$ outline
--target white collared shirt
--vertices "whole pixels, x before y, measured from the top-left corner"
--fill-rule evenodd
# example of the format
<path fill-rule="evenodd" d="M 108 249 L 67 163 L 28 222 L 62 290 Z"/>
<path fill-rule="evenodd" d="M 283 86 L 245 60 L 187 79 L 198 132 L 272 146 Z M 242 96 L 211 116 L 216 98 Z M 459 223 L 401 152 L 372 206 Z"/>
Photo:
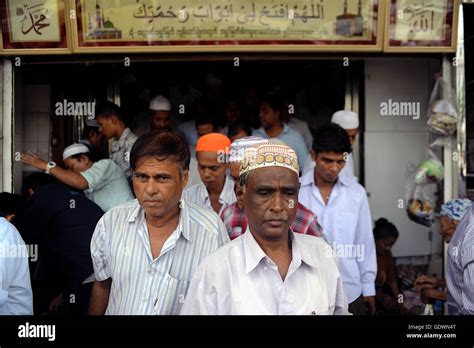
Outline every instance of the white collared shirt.
<path fill-rule="evenodd" d="M 182 198 L 188 201 L 196 204 L 204 208 L 208 209 L 213 210 L 210 198 L 206 187 L 202 181 L 201 182 L 184 190 L 182 194 Z M 222 206 L 218 213 L 220 215 L 223 210 L 228 206 L 232 204 L 237 201 L 234 191 L 234 185 L 233 180 L 226 175 L 225 182 L 221 193 L 219 197 L 219 201 Z"/>
<path fill-rule="evenodd" d="M 144 212 L 137 200 L 128 203 L 111 209 L 98 221 L 91 243 L 91 252 L 96 280 L 102 281 L 111 278 L 112 282 L 106 314 L 113 315 L 150 315 L 155 314 L 166 315 L 179 313 L 192 276 L 202 259 L 229 241 L 226 228 L 216 213 L 181 200 L 179 222 L 177 228 L 165 242 L 158 257 L 153 259 Z"/>
<path fill-rule="evenodd" d="M 282 280 L 276 264 L 265 254 L 248 228 L 246 233 L 221 248 L 206 259 L 194 274 L 181 314 L 188 315 L 306 315 L 314 314 L 319 315 L 348 314 L 348 306 L 338 268 L 330 247 L 323 239 L 291 232 L 292 246 L 292 259 L 285 280 Z"/>
<path fill-rule="evenodd" d="M 376 254 L 369 206 L 365 189 L 354 180 L 344 176 L 339 176 L 326 206 L 318 189 L 314 183 L 314 170 L 302 176 L 300 180 L 301 184 L 298 201 L 318 216 L 318 220 L 324 231 L 328 241 L 331 245 L 335 254 L 339 259 L 342 278 L 349 303 L 357 299 L 360 295 L 367 296 L 375 296 L 375 279 L 377 271 Z"/>
<path fill-rule="evenodd" d="M 2 217 L 0 217 L 0 315 L 33 315 L 33 302 L 28 261 L 28 251 L 26 246 L 15 226 Z"/>

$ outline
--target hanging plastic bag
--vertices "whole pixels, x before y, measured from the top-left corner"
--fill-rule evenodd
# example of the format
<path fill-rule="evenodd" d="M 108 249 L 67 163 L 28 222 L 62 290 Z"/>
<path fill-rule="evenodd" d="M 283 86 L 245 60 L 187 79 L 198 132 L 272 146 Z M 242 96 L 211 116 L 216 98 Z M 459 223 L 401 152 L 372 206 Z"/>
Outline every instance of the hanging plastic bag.
<path fill-rule="evenodd" d="M 418 185 L 437 183 L 442 181 L 444 177 L 444 167 L 442 163 L 432 151 L 428 149 L 428 156 L 424 161 L 420 162 L 415 173 L 415 184 Z"/>
<path fill-rule="evenodd" d="M 432 151 L 428 149 L 428 154 L 426 159 L 422 161 L 416 166 L 412 164 L 407 168 L 406 191 L 406 208 L 408 217 L 413 221 L 419 224 L 429 227 L 434 223 L 434 209 L 436 205 L 436 200 L 437 184 L 443 180 L 444 176 L 444 168 L 441 162 Z"/>
<path fill-rule="evenodd" d="M 438 78 L 431 94 L 429 104 L 427 125 L 433 133 L 444 136 L 449 136 L 455 133 L 457 126 L 458 115 L 456 109 L 455 95 L 453 90 L 448 83 L 441 78 Z"/>

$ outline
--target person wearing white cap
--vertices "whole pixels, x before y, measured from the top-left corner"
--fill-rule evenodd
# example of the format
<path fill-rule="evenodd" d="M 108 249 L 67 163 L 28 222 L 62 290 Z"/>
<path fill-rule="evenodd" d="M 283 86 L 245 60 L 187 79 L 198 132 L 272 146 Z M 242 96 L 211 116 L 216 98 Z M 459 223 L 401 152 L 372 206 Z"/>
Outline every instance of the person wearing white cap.
<path fill-rule="evenodd" d="M 355 112 L 347 110 L 341 110 L 334 113 L 331 119 L 331 122 L 340 126 L 346 131 L 349 137 L 352 147 L 354 144 L 359 131 L 359 120 L 358 116 Z M 339 175 L 357 180 L 357 178 L 354 174 L 354 163 L 352 151 L 348 156 L 344 167 Z M 304 165 L 303 174 L 314 170 L 315 163 L 309 155 L 308 158 Z"/>
<path fill-rule="evenodd" d="M 168 99 L 160 95 L 150 100 L 150 107 L 149 107 L 152 112 L 151 119 L 151 130 L 169 129 L 171 125 L 170 122 L 170 115 L 171 105 Z"/>
<path fill-rule="evenodd" d="M 22 162 L 44 171 L 53 176 L 63 183 L 76 189 L 83 190 L 86 196 L 100 206 L 102 210 L 107 211 L 115 206 L 125 203 L 134 199 L 133 195 L 124 174 L 114 161 L 110 159 L 105 159 L 95 162 L 90 157 L 90 150 L 86 145 L 79 143 L 75 143 L 65 148 L 63 152 L 63 160 L 67 170 L 57 166 L 55 162 L 48 162 L 40 158 L 35 154 L 22 154 L 21 158 Z"/>
<path fill-rule="evenodd" d="M 164 129 L 170 130 L 174 128 L 173 123 L 170 116 L 171 110 L 171 103 L 165 96 L 159 95 L 151 99 L 149 103 L 149 112 L 140 113 L 139 116 L 135 117 L 133 127 L 133 131 L 138 137 L 144 134 L 153 130 L 157 130 Z"/>

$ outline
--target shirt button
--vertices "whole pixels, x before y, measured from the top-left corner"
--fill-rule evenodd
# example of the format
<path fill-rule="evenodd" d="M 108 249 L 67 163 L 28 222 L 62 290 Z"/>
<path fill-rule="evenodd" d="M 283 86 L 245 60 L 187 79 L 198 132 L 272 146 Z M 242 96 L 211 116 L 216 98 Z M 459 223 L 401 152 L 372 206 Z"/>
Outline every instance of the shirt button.
<path fill-rule="evenodd" d="M 268 267 L 264 266 L 263 270 L 264 268 L 264 271 L 266 271 L 268 270 Z"/>
<path fill-rule="evenodd" d="M 294 296 L 290 294 L 288 296 L 288 301 L 291 303 L 295 302 L 294 301 Z"/>

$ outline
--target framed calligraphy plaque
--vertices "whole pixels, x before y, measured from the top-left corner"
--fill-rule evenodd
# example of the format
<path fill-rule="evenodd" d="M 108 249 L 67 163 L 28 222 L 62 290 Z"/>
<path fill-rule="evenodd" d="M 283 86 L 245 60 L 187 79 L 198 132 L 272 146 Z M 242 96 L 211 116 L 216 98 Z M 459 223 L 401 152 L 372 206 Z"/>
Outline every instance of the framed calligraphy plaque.
<path fill-rule="evenodd" d="M 68 26 L 65 20 L 67 4 L 65 0 L 0 0 L 0 17 L 1 23 L 3 48 L 1 54 L 37 54 L 41 53 L 56 54 L 70 53 L 71 50 L 68 44 Z"/>
<path fill-rule="evenodd" d="M 77 12 L 77 18 L 72 28 L 74 52 L 148 52 L 277 51 L 381 51 L 383 44 L 384 0 L 378 0 L 244 0 L 71 0 L 70 6 Z"/>
<path fill-rule="evenodd" d="M 384 52 L 455 52 L 457 32 L 457 24 L 460 0 L 390 0 L 390 6 L 387 6 L 386 13 L 386 24 L 384 39 Z"/>

